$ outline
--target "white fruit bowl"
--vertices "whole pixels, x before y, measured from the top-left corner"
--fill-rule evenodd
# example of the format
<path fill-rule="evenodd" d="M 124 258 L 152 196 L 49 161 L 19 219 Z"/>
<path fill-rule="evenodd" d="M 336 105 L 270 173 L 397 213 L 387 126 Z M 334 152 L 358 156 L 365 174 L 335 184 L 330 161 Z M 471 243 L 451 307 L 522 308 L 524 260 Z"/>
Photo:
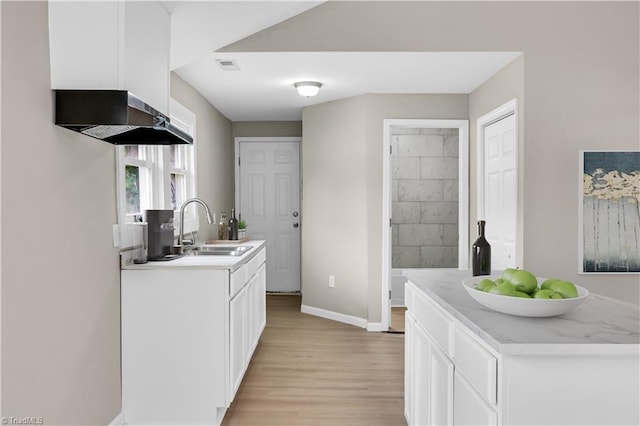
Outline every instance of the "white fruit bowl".
<path fill-rule="evenodd" d="M 486 275 L 466 279 L 462 281 L 464 287 L 471 297 L 479 303 L 491 309 L 499 312 L 518 316 L 533 317 L 547 317 L 559 315 L 566 313 L 577 307 L 588 297 L 589 293 L 585 288 L 576 285 L 578 292 L 578 297 L 566 299 L 544 299 L 524 298 L 499 295 L 481 291 L 474 288 L 477 283 L 486 278 L 495 281 L 501 275 Z M 537 277 L 538 285 L 546 279 Z"/>

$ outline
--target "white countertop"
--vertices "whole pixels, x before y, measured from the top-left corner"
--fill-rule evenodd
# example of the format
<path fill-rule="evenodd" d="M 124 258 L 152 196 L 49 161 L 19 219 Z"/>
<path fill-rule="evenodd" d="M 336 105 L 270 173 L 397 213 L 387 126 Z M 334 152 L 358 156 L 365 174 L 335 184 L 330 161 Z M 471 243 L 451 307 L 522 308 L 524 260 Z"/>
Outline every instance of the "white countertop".
<path fill-rule="evenodd" d="M 167 261 L 152 261 L 142 264 L 133 264 L 121 267 L 122 269 L 129 270 L 161 270 L 190 268 L 207 269 L 227 269 L 234 271 L 256 255 L 255 254 L 265 245 L 265 241 L 261 240 L 253 240 L 239 244 L 220 244 L 226 246 L 252 246 L 252 249 L 241 256 L 207 255 L 201 255 L 197 256 L 191 255 L 186 255 L 179 258 Z"/>
<path fill-rule="evenodd" d="M 490 346 L 502 354 L 574 354 L 578 353 L 601 354 L 632 354 L 636 355 L 640 353 L 640 309 L 634 305 L 591 293 L 583 303 L 569 313 L 554 317 L 542 318 L 528 318 L 499 313 L 483 306 L 470 297 L 461 284 L 462 280 L 471 276 L 471 272 L 457 269 L 404 269 L 403 274 L 417 287 L 486 342 Z"/>

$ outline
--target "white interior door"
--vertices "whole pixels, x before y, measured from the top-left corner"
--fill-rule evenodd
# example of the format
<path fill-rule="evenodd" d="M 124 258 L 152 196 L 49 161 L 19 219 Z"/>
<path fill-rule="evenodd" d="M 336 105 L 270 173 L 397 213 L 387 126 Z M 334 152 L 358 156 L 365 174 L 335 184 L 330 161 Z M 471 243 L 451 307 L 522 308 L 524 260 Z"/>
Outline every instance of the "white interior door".
<path fill-rule="evenodd" d="M 267 249 L 267 291 L 278 292 L 300 292 L 301 213 L 300 208 L 300 142 L 271 140 L 267 141 L 240 141 L 238 145 L 239 159 L 239 184 L 238 211 L 247 223 L 247 234 L 252 239 L 265 240 Z"/>
<path fill-rule="evenodd" d="M 492 269 L 498 270 L 516 266 L 516 234 L 517 212 L 517 148 L 516 115 L 512 114 L 484 128 L 484 214 L 486 222 L 486 237 L 492 247 L 491 254 Z"/>

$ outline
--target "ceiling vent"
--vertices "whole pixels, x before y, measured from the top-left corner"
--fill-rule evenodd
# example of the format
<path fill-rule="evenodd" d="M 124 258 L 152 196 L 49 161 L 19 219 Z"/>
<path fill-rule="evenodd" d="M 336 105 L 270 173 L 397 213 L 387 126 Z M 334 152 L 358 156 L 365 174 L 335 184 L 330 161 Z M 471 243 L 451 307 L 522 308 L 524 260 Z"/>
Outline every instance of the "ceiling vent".
<path fill-rule="evenodd" d="M 215 59 L 215 60 L 223 71 L 236 71 L 240 70 L 240 69 L 235 60 L 231 59 Z"/>

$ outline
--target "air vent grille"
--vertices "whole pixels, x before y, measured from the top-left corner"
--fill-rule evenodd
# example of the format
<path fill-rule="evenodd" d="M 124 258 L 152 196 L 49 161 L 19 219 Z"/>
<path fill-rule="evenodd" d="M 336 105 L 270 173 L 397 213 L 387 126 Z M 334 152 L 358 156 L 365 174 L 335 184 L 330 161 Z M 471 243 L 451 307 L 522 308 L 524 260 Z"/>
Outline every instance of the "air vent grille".
<path fill-rule="evenodd" d="M 240 69 L 237 63 L 234 59 L 215 59 L 215 60 L 223 71 L 236 71 L 240 70 Z"/>

